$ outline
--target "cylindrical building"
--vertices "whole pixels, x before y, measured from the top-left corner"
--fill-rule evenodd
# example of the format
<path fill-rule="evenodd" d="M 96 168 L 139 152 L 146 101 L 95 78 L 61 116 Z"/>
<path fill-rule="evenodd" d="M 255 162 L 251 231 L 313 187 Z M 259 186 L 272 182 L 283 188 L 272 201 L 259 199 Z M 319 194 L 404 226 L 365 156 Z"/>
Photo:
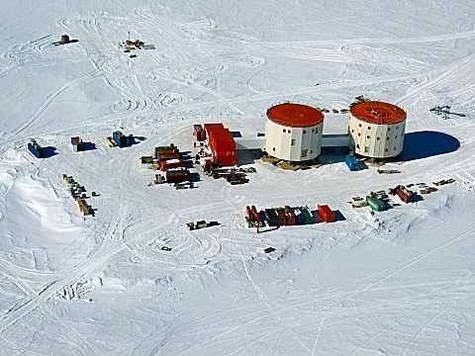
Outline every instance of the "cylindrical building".
<path fill-rule="evenodd" d="M 306 161 L 314 159 L 320 155 L 324 116 L 320 111 L 312 107 L 299 104 L 285 103 L 273 107 L 267 110 L 266 133 L 266 139 L 265 150 L 269 156 L 288 161 L 297 162 Z"/>
<path fill-rule="evenodd" d="M 402 109 L 394 105 L 382 102 L 374 101 L 368 101 L 355 104 L 351 107 L 349 125 L 350 148 L 354 150 L 355 153 L 365 157 L 383 159 L 397 156 L 402 152 L 405 132 L 406 112 Z"/>

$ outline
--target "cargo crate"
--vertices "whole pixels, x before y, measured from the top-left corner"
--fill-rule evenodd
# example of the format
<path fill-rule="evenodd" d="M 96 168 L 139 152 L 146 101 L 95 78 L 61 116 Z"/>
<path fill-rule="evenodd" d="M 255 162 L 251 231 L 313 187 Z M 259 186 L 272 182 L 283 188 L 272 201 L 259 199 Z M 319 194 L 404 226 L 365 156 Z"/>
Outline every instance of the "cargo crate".
<path fill-rule="evenodd" d="M 367 199 L 366 198 L 368 204 L 373 211 L 383 211 L 387 210 L 387 206 L 386 203 L 381 200 L 377 198 L 372 196 L 368 196 Z"/>
<path fill-rule="evenodd" d="M 321 221 L 324 222 L 330 223 L 331 222 L 335 222 L 336 218 L 336 216 L 335 212 L 331 210 L 331 208 L 327 205 L 318 205 L 317 208 L 318 214 Z"/>

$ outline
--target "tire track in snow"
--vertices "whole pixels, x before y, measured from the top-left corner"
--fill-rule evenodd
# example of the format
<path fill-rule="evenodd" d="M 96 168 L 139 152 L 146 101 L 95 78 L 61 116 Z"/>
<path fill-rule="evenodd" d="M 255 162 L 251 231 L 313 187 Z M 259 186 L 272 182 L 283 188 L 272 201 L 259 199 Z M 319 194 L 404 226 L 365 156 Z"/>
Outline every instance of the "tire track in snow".
<path fill-rule="evenodd" d="M 95 78 L 100 75 L 99 71 L 95 70 L 64 85 L 60 88 L 48 96 L 46 99 L 36 112 L 24 123 L 15 129 L 11 135 L 15 137 L 33 125 L 56 99 L 63 93 L 73 86 L 85 80 L 90 80 Z"/>

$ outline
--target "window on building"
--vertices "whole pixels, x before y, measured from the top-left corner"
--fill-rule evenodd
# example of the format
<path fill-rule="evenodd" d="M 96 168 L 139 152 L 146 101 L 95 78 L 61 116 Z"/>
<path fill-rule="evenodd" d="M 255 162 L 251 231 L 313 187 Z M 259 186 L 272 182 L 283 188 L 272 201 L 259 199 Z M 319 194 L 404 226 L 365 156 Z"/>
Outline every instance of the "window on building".
<path fill-rule="evenodd" d="M 316 128 L 315 131 L 315 133 L 318 133 L 318 128 Z"/>
<path fill-rule="evenodd" d="M 311 132 L 314 133 L 315 132 L 315 128 L 312 128 Z"/>
<path fill-rule="evenodd" d="M 360 149 L 360 147 L 358 143 L 356 146 L 357 149 Z"/>
<path fill-rule="evenodd" d="M 361 133 L 358 133 L 358 136 L 361 136 Z"/>
<path fill-rule="evenodd" d="M 371 126 L 368 126 L 368 130 L 371 130 Z"/>
<path fill-rule="evenodd" d="M 370 138 L 369 134 L 368 136 L 365 137 L 369 140 Z"/>
<path fill-rule="evenodd" d="M 385 152 L 388 152 L 388 149 L 386 147 Z"/>
<path fill-rule="evenodd" d="M 362 127 L 362 124 L 360 122 L 359 127 Z"/>
<path fill-rule="evenodd" d="M 387 135 L 386 140 L 389 141 L 389 136 L 388 137 Z"/>
<path fill-rule="evenodd" d="M 379 141 L 380 139 L 380 137 L 376 137 L 376 140 Z"/>
<path fill-rule="evenodd" d="M 369 152 L 369 148 L 367 145 L 364 150 L 366 154 L 367 153 Z"/>
<path fill-rule="evenodd" d="M 276 150 L 276 148 L 274 146 L 273 149 L 274 153 Z"/>
<path fill-rule="evenodd" d="M 354 129 L 352 129 L 351 132 L 354 133 Z"/>
<path fill-rule="evenodd" d="M 308 153 L 308 149 L 304 149 L 303 151 L 302 149 L 301 155 L 302 157 L 306 157 Z"/>
<path fill-rule="evenodd" d="M 309 150 L 309 153 L 312 154 L 313 152 L 313 150 Z"/>
<path fill-rule="evenodd" d="M 291 139 L 291 146 L 295 146 L 295 139 Z"/>
<path fill-rule="evenodd" d="M 286 133 L 286 129 L 283 129 L 283 133 Z"/>
<path fill-rule="evenodd" d="M 306 130 L 303 130 L 303 134 L 306 134 Z"/>
<path fill-rule="evenodd" d="M 389 126 L 387 130 L 388 132 L 392 130 L 391 129 Z"/>

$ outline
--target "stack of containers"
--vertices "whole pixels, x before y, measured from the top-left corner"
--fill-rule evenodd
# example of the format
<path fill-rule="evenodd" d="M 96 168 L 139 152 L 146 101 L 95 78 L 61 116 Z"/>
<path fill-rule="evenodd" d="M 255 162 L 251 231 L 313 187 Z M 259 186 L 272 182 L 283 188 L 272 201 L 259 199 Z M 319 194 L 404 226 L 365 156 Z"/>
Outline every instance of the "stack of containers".
<path fill-rule="evenodd" d="M 208 139 L 208 143 L 213 155 L 213 163 L 218 166 L 232 166 L 236 165 L 237 161 L 236 148 L 236 144 L 232 135 L 231 132 L 220 123 L 214 124 L 205 124 L 204 126 Z"/>

